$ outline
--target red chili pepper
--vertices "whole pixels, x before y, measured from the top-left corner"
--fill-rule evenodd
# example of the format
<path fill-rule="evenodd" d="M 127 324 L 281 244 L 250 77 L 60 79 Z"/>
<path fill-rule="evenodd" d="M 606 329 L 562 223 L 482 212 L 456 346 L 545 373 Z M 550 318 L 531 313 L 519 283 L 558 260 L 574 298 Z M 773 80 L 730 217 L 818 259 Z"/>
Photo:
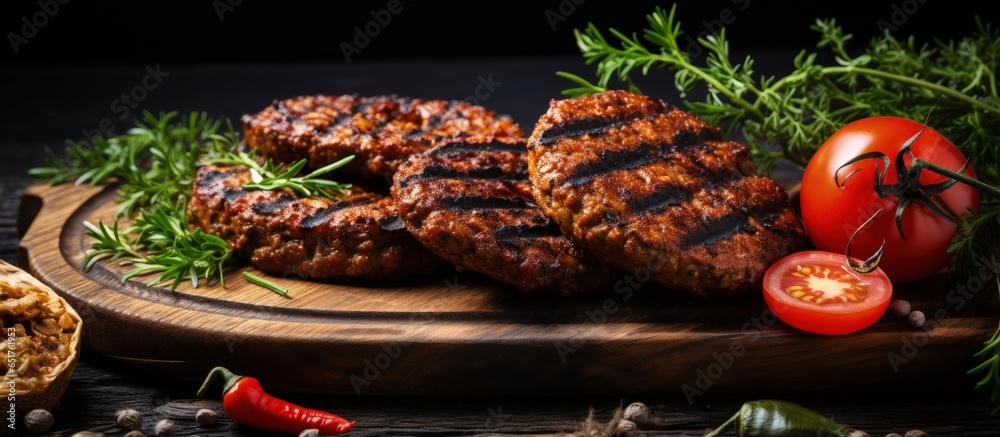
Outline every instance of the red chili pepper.
<path fill-rule="evenodd" d="M 197 393 L 200 397 L 217 375 L 222 375 L 226 381 L 223 391 L 223 409 L 237 423 L 269 431 L 296 434 L 307 429 L 317 429 L 320 434 L 340 434 L 348 431 L 357 423 L 335 414 L 303 407 L 274 397 L 266 393 L 257 379 L 251 377 L 236 375 L 224 367 L 214 367 Z"/>

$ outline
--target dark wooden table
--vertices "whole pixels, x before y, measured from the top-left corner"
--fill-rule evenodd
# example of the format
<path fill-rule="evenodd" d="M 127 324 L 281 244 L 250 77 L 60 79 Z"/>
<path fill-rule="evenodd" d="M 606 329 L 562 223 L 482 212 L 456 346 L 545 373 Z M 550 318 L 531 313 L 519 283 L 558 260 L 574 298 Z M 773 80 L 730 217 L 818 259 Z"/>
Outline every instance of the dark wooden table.
<path fill-rule="evenodd" d="M 122 132 L 139 110 L 206 111 L 213 116 L 234 118 L 266 106 L 272 99 L 312 93 L 396 94 L 432 98 L 466 98 L 474 95 L 483 104 L 510 116 L 527 128 L 568 83 L 553 74 L 560 69 L 590 76 L 592 70 L 576 58 L 534 59 L 522 58 L 499 60 L 381 62 L 351 65 L 283 65 L 195 66 L 166 64 L 131 65 L 97 68 L 57 66 L 4 68 L 0 73 L 5 104 L 0 109 L 0 249 L 0 258 L 16 263 L 19 234 L 15 217 L 20 193 L 30 182 L 26 169 L 42 164 L 45 146 L 61 152 L 64 139 L 84 140 L 87 133 L 111 126 Z M 282 395 L 299 403 L 335 411 L 359 422 L 352 435 L 568 434 L 582 431 L 589 412 L 598 426 L 612 419 L 616 408 L 640 401 L 650 406 L 658 424 L 644 426 L 648 435 L 701 435 L 733 414 L 744 401 L 765 397 L 779 397 L 800 403 L 875 436 L 921 428 L 933 435 L 1000 435 L 1000 420 L 992 416 L 988 395 L 969 386 L 943 393 L 927 392 L 918 387 L 899 392 L 819 393 L 710 393 L 690 405 L 680 391 L 645 397 L 619 396 L 568 397 L 541 392 L 531 397 L 417 397 Z M 111 435 L 122 434 L 112 425 L 115 410 L 130 407 L 145 412 L 144 431 L 150 435 L 157 419 L 172 418 L 182 435 L 265 435 L 223 419 L 220 428 L 196 428 L 193 411 L 205 407 L 223 411 L 216 397 L 196 399 L 197 383 L 174 380 L 140 372 L 116 361 L 85 351 L 56 415 L 56 434 L 67 435 L 80 430 L 92 430 Z M 680 104 L 678 95 L 663 81 L 648 85 L 646 92 Z M 787 53 L 756 53 L 761 67 L 783 65 L 791 56 Z M 119 100 L 124 92 L 144 96 L 126 111 Z M 148 74 L 147 86 L 144 92 L 134 92 Z M 816 375 L 820 378 L 834 378 L 838 375 Z M 287 363 L 290 372 L 294 372 L 294 363 Z"/>

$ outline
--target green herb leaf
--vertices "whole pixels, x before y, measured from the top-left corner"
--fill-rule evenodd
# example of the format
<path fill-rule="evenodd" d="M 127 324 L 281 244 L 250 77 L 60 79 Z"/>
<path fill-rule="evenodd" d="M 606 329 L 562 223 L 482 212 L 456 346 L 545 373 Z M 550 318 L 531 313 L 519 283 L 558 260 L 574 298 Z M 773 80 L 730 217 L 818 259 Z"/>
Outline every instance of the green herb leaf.
<path fill-rule="evenodd" d="M 266 288 L 283 297 L 291 299 L 290 292 L 287 288 L 279 285 L 246 271 L 244 271 L 243 275 L 246 280 L 252 283 Z"/>
<path fill-rule="evenodd" d="M 247 189 L 270 189 L 287 188 L 305 196 L 333 197 L 351 186 L 320 177 L 348 163 L 353 157 L 349 157 L 300 177 L 305 160 L 287 167 L 269 161 L 262 166 L 248 153 L 236 151 L 241 139 L 231 122 L 214 119 L 203 113 L 193 113 L 180 118 L 176 112 L 161 113 L 158 117 L 146 111 L 134 127 L 123 134 L 94 138 L 91 146 L 69 142 L 64 157 L 47 150 L 46 166 L 30 169 L 28 174 L 54 185 L 75 179 L 76 184 L 118 183 L 118 202 L 115 222 L 110 225 L 85 223 L 87 234 L 94 241 L 83 262 L 83 270 L 90 270 L 98 261 L 108 260 L 135 267 L 123 275 L 122 282 L 138 276 L 158 274 L 148 285 L 153 286 L 168 283 L 172 290 L 186 280 L 197 288 L 203 280 L 218 281 L 223 287 L 225 270 L 236 257 L 224 239 L 188 225 L 186 209 L 199 163 L 204 161 L 232 165 L 245 165 L 264 176 L 255 184 L 250 184 Z M 120 227 L 119 220 L 129 220 L 128 226 Z"/>

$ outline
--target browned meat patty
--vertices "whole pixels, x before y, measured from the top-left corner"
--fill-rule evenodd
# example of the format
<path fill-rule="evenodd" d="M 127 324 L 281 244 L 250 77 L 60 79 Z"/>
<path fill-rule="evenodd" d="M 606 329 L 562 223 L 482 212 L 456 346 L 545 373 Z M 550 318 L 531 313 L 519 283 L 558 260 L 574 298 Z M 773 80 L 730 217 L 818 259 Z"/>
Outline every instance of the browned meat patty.
<path fill-rule="evenodd" d="M 355 154 L 352 162 L 337 171 L 342 174 L 388 180 L 398 167 L 409 155 L 428 149 L 442 140 L 457 137 L 494 136 L 524 136 L 523 131 L 509 116 L 497 114 L 483 107 L 464 101 L 430 100 L 388 96 L 361 97 L 353 95 L 330 96 L 314 95 L 275 101 L 262 112 L 242 116 L 245 143 L 266 156 L 281 162 L 293 162 L 307 158 L 309 167 L 318 168 Z"/>
<path fill-rule="evenodd" d="M 526 146 L 523 139 L 477 139 L 446 142 L 425 152 L 410 156 L 395 175 L 391 191 L 407 229 L 438 256 L 455 264 L 458 268 L 480 272 L 524 291 L 547 289 L 565 295 L 608 288 L 610 270 L 602 263 L 586 263 L 581 252 L 533 203 L 531 186 L 527 177 Z"/>
<path fill-rule="evenodd" d="M 633 93 L 615 90 L 574 99 L 554 100 L 533 131 L 528 144 L 528 171 L 539 206 L 570 236 L 589 252 L 626 271 L 649 269 L 654 280 L 670 288 L 704 295 L 745 291 L 757 285 L 768 267 L 775 261 L 800 247 L 805 241 L 803 226 L 790 206 L 786 192 L 770 178 L 757 176 L 747 146 L 722 139 L 720 132 L 694 116 L 663 101 Z"/>
<path fill-rule="evenodd" d="M 392 279 L 431 272 L 444 263 L 419 243 L 407 232 L 397 214 L 395 205 L 390 197 L 352 188 L 337 200 L 299 197 L 289 190 L 246 190 L 241 187 L 252 179 L 248 167 L 205 165 L 198 169 L 192 197 L 188 207 L 189 221 L 208 232 L 223 237 L 234 251 L 247 254 L 252 264 L 263 271 L 275 275 L 293 275 L 305 279 L 340 279 L 354 277 L 374 279 Z"/>

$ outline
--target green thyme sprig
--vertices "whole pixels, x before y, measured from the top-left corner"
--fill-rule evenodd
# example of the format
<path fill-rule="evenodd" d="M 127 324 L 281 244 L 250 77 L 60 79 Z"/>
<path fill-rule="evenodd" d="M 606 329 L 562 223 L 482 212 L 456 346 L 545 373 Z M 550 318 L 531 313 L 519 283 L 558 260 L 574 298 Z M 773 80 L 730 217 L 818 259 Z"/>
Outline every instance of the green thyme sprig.
<path fill-rule="evenodd" d="M 707 91 L 704 101 L 684 101 L 691 112 L 730 135 L 738 131 L 750 146 L 757 168 L 766 174 L 780 158 L 805 166 L 818 148 L 839 128 L 861 116 L 894 115 L 925 121 L 950 138 L 970 160 L 979 180 L 993 187 L 1000 186 L 1000 94 L 996 75 L 1000 68 L 1000 32 L 978 19 L 975 33 L 960 40 L 918 44 L 914 38 L 898 39 L 888 33 L 872 40 L 863 54 L 849 55 L 846 44 L 853 38 L 832 20 L 819 19 L 810 27 L 819 34 L 818 48 L 834 59 L 833 66 L 819 63 L 820 52 L 800 51 L 786 76 L 758 76 L 754 71 L 754 59 L 748 56 L 740 62 L 732 62 L 725 30 L 697 40 L 706 53 L 704 64 L 700 64 L 681 48 L 682 25 L 675 20 L 676 3 L 669 11 L 659 7 L 646 16 L 648 25 L 641 36 L 608 29 L 609 38 L 592 23 L 573 34 L 587 64 L 596 64 L 597 84 L 567 72 L 556 72 L 577 85 L 562 92 L 572 96 L 603 91 L 617 81 L 632 91 L 641 92 L 633 78 L 662 68 L 673 72 L 673 83 L 684 96 L 698 88 Z M 974 221 L 953 247 L 955 271 L 972 270 L 976 257 L 968 255 L 994 249 L 1000 229 L 1000 205 L 985 192 L 979 216 L 964 215 L 963 221 Z"/>
<path fill-rule="evenodd" d="M 992 412 L 993 415 L 1000 414 L 1000 326 L 999 326 L 990 339 L 985 341 L 981 350 L 974 354 L 975 357 L 981 360 L 981 363 L 967 372 L 968 374 L 985 373 L 981 379 L 974 385 L 978 389 L 988 388 L 991 392 L 991 402 L 998 405 Z M 1000 278 L 997 279 L 998 287 L 1000 287 Z M 995 266 L 995 260 L 992 260 Z"/>
<path fill-rule="evenodd" d="M 289 289 L 248 272 L 244 270 L 243 276 L 247 281 L 265 288 L 285 298 L 291 298 Z"/>
<path fill-rule="evenodd" d="M 120 135 L 111 135 L 94 138 L 91 145 L 67 141 L 66 153 L 60 156 L 47 149 L 46 165 L 28 170 L 30 175 L 54 185 L 74 180 L 76 184 L 98 184 L 114 182 L 119 186 L 115 219 L 112 225 L 84 223 L 94 243 L 84 258 L 83 269 L 89 271 L 100 259 L 135 266 L 123 276 L 122 281 L 138 276 L 159 274 L 148 286 L 169 283 L 172 290 L 189 279 L 193 287 L 198 287 L 203 279 L 223 284 L 225 271 L 237 257 L 223 239 L 188 224 L 186 212 L 198 166 L 205 161 L 249 166 L 261 179 L 247 185 L 248 189 L 289 189 L 304 196 L 333 197 L 351 186 L 320 177 L 351 161 L 349 157 L 303 176 L 297 176 L 305 166 L 305 160 L 288 167 L 269 161 L 261 166 L 252 153 L 239 152 L 240 135 L 229 121 L 216 120 L 205 113 L 193 113 L 179 118 L 176 112 L 161 113 L 158 117 L 146 111 L 135 127 Z M 287 298 L 288 293 L 264 286 Z M 129 222 L 121 228 L 120 220 Z"/>
<path fill-rule="evenodd" d="M 232 152 L 220 154 L 210 158 L 208 162 L 213 164 L 228 165 L 242 165 L 251 168 L 252 182 L 244 185 L 245 190 L 269 190 L 285 188 L 307 197 L 316 196 L 334 199 L 339 194 L 344 194 L 351 184 L 338 183 L 321 177 L 343 166 L 353 160 L 354 156 L 352 155 L 313 171 L 305 176 L 300 176 L 308 160 L 303 159 L 287 167 L 276 163 L 269 159 L 262 165 L 255 158 L 256 148 L 246 152 Z"/>
<path fill-rule="evenodd" d="M 96 226 L 86 221 L 87 233 L 94 241 L 84 260 L 84 270 L 88 271 L 100 259 L 116 260 L 123 265 L 135 265 L 133 269 L 125 273 L 121 279 L 123 283 L 133 277 L 159 273 L 157 278 L 149 282 L 148 287 L 170 282 L 170 288 L 175 289 L 181 282 L 190 279 L 192 287 L 198 287 L 201 279 L 218 280 L 224 287 L 224 275 L 228 262 L 234 255 L 224 240 L 216 235 L 205 233 L 199 228 L 191 229 L 183 219 L 184 210 L 169 210 L 160 208 L 150 214 L 142 209 L 126 228 L 120 230 L 117 219 L 111 227 L 100 222 Z"/>
<path fill-rule="evenodd" d="M 818 33 L 817 51 L 801 50 L 784 77 L 756 75 L 752 56 L 733 62 L 725 30 L 697 40 L 706 54 L 702 64 L 680 47 L 681 25 L 675 19 L 676 4 L 668 11 L 659 7 L 646 16 L 648 25 L 639 36 L 608 28 L 607 36 L 592 23 L 573 34 L 587 64 L 596 64 L 596 84 L 566 71 L 556 73 L 577 86 L 563 90 L 564 95 L 574 96 L 604 91 L 616 85 L 641 93 L 633 78 L 661 69 L 672 71 L 672 82 L 684 98 L 694 90 L 705 90 L 703 101 L 684 101 L 689 111 L 730 135 L 739 132 L 748 144 L 759 171 L 767 174 L 781 158 L 803 166 L 834 131 L 854 120 L 868 116 L 891 115 L 925 121 L 939 131 L 954 142 L 970 160 L 979 180 L 992 187 L 1000 186 L 1000 94 L 996 76 L 1000 68 L 1000 32 L 977 18 L 974 32 L 961 40 L 919 43 L 912 37 L 899 39 L 888 32 L 871 40 L 862 54 L 850 55 L 847 44 L 853 38 L 831 19 L 818 19 L 810 28 Z M 1000 199 L 984 191 L 978 213 L 963 216 L 961 226 L 948 251 L 954 253 L 952 269 L 959 274 L 975 274 L 980 256 L 995 253 L 1000 241 Z M 987 372 L 978 385 L 993 389 L 993 402 L 1000 402 L 1000 329 L 976 357 L 985 360 L 970 373 Z M 821 63 L 821 56 L 834 59 L 830 64 Z"/>
<path fill-rule="evenodd" d="M 672 70 L 674 86 L 685 96 L 696 89 L 705 89 L 707 98 L 700 102 L 685 102 L 691 112 L 731 134 L 740 131 L 751 147 L 757 166 L 763 172 L 770 170 L 778 159 L 786 159 L 804 166 L 826 138 L 849 121 L 868 115 L 897 115 L 922 121 L 933 106 L 934 110 L 930 124 L 953 140 L 971 158 L 980 178 L 995 186 L 1000 180 L 1000 99 L 996 75 L 1000 65 L 1000 33 L 978 20 L 976 33 L 962 40 L 919 45 L 913 38 L 899 39 L 888 33 L 872 40 L 865 52 L 852 57 L 845 46 L 853 38 L 831 19 L 819 19 L 810 27 L 819 33 L 818 47 L 834 58 L 832 66 L 820 63 L 820 52 L 801 51 L 794 60 L 790 73 L 782 77 L 756 75 L 752 56 L 733 63 L 725 30 L 697 40 L 707 55 L 701 65 L 680 47 L 681 25 L 675 19 L 676 4 L 668 11 L 658 7 L 646 17 L 648 25 L 641 36 L 608 29 L 609 38 L 592 23 L 574 35 L 587 64 L 596 64 L 597 84 L 565 72 L 556 73 L 578 85 L 563 92 L 570 96 L 602 91 L 617 81 L 630 90 L 641 92 L 634 80 L 635 75 L 649 75 L 654 69 Z"/>

